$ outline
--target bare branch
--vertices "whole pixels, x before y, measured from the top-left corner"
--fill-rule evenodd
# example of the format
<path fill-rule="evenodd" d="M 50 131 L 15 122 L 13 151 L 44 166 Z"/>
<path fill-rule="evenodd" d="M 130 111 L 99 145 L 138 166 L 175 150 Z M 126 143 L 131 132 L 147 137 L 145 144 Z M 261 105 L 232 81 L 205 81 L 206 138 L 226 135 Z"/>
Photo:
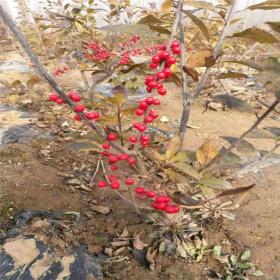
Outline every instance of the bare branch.
<path fill-rule="evenodd" d="M 213 52 L 213 56 L 215 60 L 220 56 L 223 47 L 223 43 L 232 17 L 235 7 L 237 1 L 235 0 L 233 0 L 233 1 L 230 7 L 229 8 L 225 18 L 225 21 L 223 29 L 215 46 Z M 195 99 L 199 96 L 201 92 L 204 88 L 209 76 L 210 72 L 210 68 L 206 68 L 206 69 L 202 76 L 200 81 L 197 86 L 193 96 L 193 99 Z"/>
<path fill-rule="evenodd" d="M 229 154 L 229 152 L 230 152 L 238 146 L 247 135 L 257 128 L 258 125 L 271 113 L 280 102 L 280 93 L 278 93 L 278 97 L 275 100 L 263 114 L 259 117 L 255 123 L 238 138 L 238 140 L 231 144 L 228 149 L 226 149 L 224 153 L 220 154 L 217 156 L 204 167 L 204 169 L 208 168 L 207 169 L 215 163 L 221 158 Z"/>
<path fill-rule="evenodd" d="M 187 87 L 186 74 L 184 70 L 185 62 L 185 48 L 184 27 L 184 16 L 182 10 L 183 6 L 183 2 L 181 0 L 179 4 L 180 5 L 179 14 L 179 29 L 180 45 L 181 51 L 180 58 L 180 62 L 181 86 L 181 93 L 183 101 L 183 111 L 181 117 L 180 125 L 179 130 L 179 135 L 181 139 L 182 143 L 186 132 L 190 111 L 190 102 L 189 93 Z"/>

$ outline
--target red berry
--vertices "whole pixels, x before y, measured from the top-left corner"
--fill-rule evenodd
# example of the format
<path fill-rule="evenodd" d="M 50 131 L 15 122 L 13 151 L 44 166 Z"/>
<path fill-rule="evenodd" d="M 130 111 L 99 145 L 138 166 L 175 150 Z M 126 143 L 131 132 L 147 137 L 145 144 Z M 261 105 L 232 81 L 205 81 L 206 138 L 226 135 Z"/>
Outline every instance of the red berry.
<path fill-rule="evenodd" d="M 166 204 L 167 203 L 161 202 L 153 202 L 152 205 L 153 208 L 157 210 L 165 210 Z"/>
<path fill-rule="evenodd" d="M 110 164 L 111 164 L 115 163 L 119 160 L 117 156 L 112 155 L 110 156 L 109 156 L 108 160 Z"/>
<path fill-rule="evenodd" d="M 100 153 L 102 154 L 100 155 L 106 156 L 110 156 L 110 153 L 106 151 L 104 151 Z"/>
<path fill-rule="evenodd" d="M 136 159 L 132 158 L 128 158 L 127 160 L 131 165 L 132 163 L 132 165 L 136 163 Z"/>
<path fill-rule="evenodd" d="M 152 88 L 156 88 L 157 84 L 157 82 L 153 80 L 154 81 L 150 81 L 148 84 L 149 87 Z"/>
<path fill-rule="evenodd" d="M 155 100 L 151 97 L 147 97 L 145 100 L 146 104 L 151 105 L 153 104 L 153 100 Z"/>
<path fill-rule="evenodd" d="M 153 76 L 146 76 L 145 81 L 146 82 L 154 81 L 155 79 L 155 77 Z"/>
<path fill-rule="evenodd" d="M 167 51 L 163 51 L 159 53 L 159 55 L 160 59 L 165 60 L 170 56 L 168 52 Z"/>
<path fill-rule="evenodd" d="M 111 182 L 111 189 L 119 189 L 120 185 L 118 181 L 115 181 Z"/>
<path fill-rule="evenodd" d="M 80 115 L 75 115 L 74 118 L 76 121 L 81 121 L 81 119 Z"/>
<path fill-rule="evenodd" d="M 118 166 L 114 165 L 111 165 L 110 168 L 112 171 L 118 170 Z"/>
<path fill-rule="evenodd" d="M 163 45 L 160 45 L 160 49 L 163 51 L 167 50 L 166 49 L 166 45 L 165 44 L 161 44 Z"/>
<path fill-rule="evenodd" d="M 125 184 L 128 185 L 133 185 L 135 183 L 133 179 L 129 178 L 125 180 Z"/>
<path fill-rule="evenodd" d="M 169 214 L 173 214 L 179 212 L 180 209 L 178 205 L 166 205 L 164 209 L 165 212 Z"/>
<path fill-rule="evenodd" d="M 139 194 L 143 194 L 145 191 L 146 190 L 142 187 L 136 187 L 135 189 L 135 193 Z"/>
<path fill-rule="evenodd" d="M 138 131 L 143 132 L 148 128 L 144 125 L 142 124 L 140 124 L 137 129 Z"/>
<path fill-rule="evenodd" d="M 162 195 L 164 196 L 160 196 L 156 197 L 155 201 L 157 202 L 161 202 L 168 203 L 170 201 L 170 197 L 166 196 Z"/>
<path fill-rule="evenodd" d="M 120 160 L 127 160 L 129 157 L 129 155 L 127 154 L 121 154 L 118 156 Z"/>
<path fill-rule="evenodd" d="M 109 133 L 107 136 L 107 140 L 109 141 L 113 141 L 117 140 L 117 135 L 114 133 Z"/>
<path fill-rule="evenodd" d="M 171 72 L 170 68 L 163 68 L 162 72 L 165 74 L 166 78 L 168 78 L 172 76 L 172 70 Z"/>
<path fill-rule="evenodd" d="M 181 52 L 181 51 L 180 47 L 176 47 L 172 48 L 173 55 L 174 54 L 180 54 Z"/>
<path fill-rule="evenodd" d="M 108 184 L 104 181 L 100 181 L 99 183 L 98 181 L 98 187 L 101 188 L 105 188 L 107 185 Z"/>
<path fill-rule="evenodd" d="M 144 118 L 144 122 L 147 123 L 152 123 L 154 119 L 150 116 L 147 116 Z"/>
<path fill-rule="evenodd" d="M 87 108 L 85 106 L 80 104 L 81 105 L 76 105 L 74 108 L 75 112 L 82 112 Z"/>
<path fill-rule="evenodd" d="M 155 98 L 153 101 L 153 105 L 157 105 L 156 106 L 160 105 L 160 100 Z"/>
<path fill-rule="evenodd" d="M 108 178 L 110 182 L 116 181 L 118 178 L 118 176 L 114 175 L 109 175 Z"/>
<path fill-rule="evenodd" d="M 159 63 L 155 63 L 153 62 L 149 64 L 149 67 L 152 69 L 157 69 L 159 65 L 157 64 Z"/>
<path fill-rule="evenodd" d="M 146 112 L 142 109 L 139 108 L 135 110 L 135 114 L 138 116 L 140 116 L 144 114 Z"/>
<path fill-rule="evenodd" d="M 159 89 L 158 90 L 158 94 L 161 95 L 165 95 L 167 92 L 165 88 L 161 88 Z"/>
<path fill-rule="evenodd" d="M 156 193 L 153 191 L 146 191 L 145 193 L 148 197 L 152 198 L 156 196 Z"/>
<path fill-rule="evenodd" d="M 176 63 L 176 58 L 172 56 L 171 56 L 167 58 L 166 61 L 167 65 L 171 65 Z"/>
<path fill-rule="evenodd" d="M 154 119 L 156 119 L 158 117 L 158 113 L 155 111 L 151 111 L 149 112 L 149 116 L 150 116 Z"/>
<path fill-rule="evenodd" d="M 141 127 L 141 124 L 139 123 L 134 123 L 133 126 L 134 128 L 138 129 L 140 125 Z"/>
<path fill-rule="evenodd" d="M 141 138 L 142 141 L 149 141 L 150 139 L 151 138 L 147 135 L 142 135 Z"/>
<path fill-rule="evenodd" d="M 141 145 L 144 147 L 147 147 L 145 146 L 149 145 L 149 141 L 141 141 Z"/>
<path fill-rule="evenodd" d="M 59 104 L 59 105 L 64 103 L 64 100 L 60 98 L 56 98 L 58 99 L 54 102 L 58 104 Z"/>
<path fill-rule="evenodd" d="M 151 59 L 153 63 L 157 63 L 161 62 L 161 57 L 158 55 L 154 55 Z"/>
<path fill-rule="evenodd" d="M 163 84 L 162 83 L 158 83 L 156 88 L 158 89 L 163 87 Z"/>
<path fill-rule="evenodd" d="M 161 80 L 161 79 L 165 79 L 166 77 L 165 73 L 163 72 L 158 72 L 156 75 L 157 78 Z"/>
<path fill-rule="evenodd" d="M 140 102 L 139 107 L 140 109 L 145 110 L 146 110 L 148 106 L 146 102 L 145 101 L 141 101 L 143 102 Z"/>
<path fill-rule="evenodd" d="M 110 148 L 110 144 L 105 143 L 101 146 L 105 149 L 109 149 Z"/>
<path fill-rule="evenodd" d="M 78 93 L 74 91 L 70 91 L 69 93 L 68 91 L 68 95 L 71 100 L 75 102 L 79 102 L 81 99 L 81 98 Z"/>
<path fill-rule="evenodd" d="M 51 94 L 48 99 L 50 101 L 54 101 L 52 102 L 58 101 L 56 100 L 60 97 L 56 94 Z"/>
<path fill-rule="evenodd" d="M 134 136 L 128 138 L 128 140 L 132 143 L 137 143 L 137 137 L 132 137 Z"/>
<path fill-rule="evenodd" d="M 146 91 L 149 93 L 153 92 L 151 91 L 154 89 L 148 86 L 146 88 Z"/>
<path fill-rule="evenodd" d="M 85 112 L 85 117 L 86 115 L 87 119 L 91 120 L 95 120 L 99 118 L 99 116 L 100 116 L 98 112 L 87 112 L 86 114 Z"/>
<path fill-rule="evenodd" d="M 171 46 L 172 50 L 174 47 L 179 47 L 180 46 L 180 42 L 178 41 L 173 41 L 170 46 Z"/>

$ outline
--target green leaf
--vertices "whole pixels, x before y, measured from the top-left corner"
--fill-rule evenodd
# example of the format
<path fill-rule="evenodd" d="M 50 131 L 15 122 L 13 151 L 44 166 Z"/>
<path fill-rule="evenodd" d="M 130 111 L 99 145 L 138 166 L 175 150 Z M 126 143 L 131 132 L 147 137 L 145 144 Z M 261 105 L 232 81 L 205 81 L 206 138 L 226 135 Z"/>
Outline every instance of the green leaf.
<path fill-rule="evenodd" d="M 188 164 L 179 162 L 178 162 L 170 164 L 172 165 L 170 166 L 177 171 L 178 171 L 193 178 L 198 180 L 200 179 L 200 175 L 196 169 L 192 166 Z"/>
<path fill-rule="evenodd" d="M 182 151 L 178 153 L 173 156 L 168 162 L 172 163 L 175 162 L 185 162 L 189 160 L 188 156 L 186 151 Z"/>
<path fill-rule="evenodd" d="M 237 79 L 244 78 L 248 78 L 248 76 L 247 75 L 242 73 L 229 71 L 230 72 L 225 73 L 221 73 L 221 74 L 217 76 L 217 79 L 225 79 L 230 78 Z"/>
<path fill-rule="evenodd" d="M 204 1 L 198 1 L 184 0 L 184 5 L 188 5 L 196 8 L 202 9 L 211 10 L 215 11 L 215 6 L 212 4 L 208 2 Z"/>
<path fill-rule="evenodd" d="M 280 33 L 280 22 L 266 22 L 266 24 L 267 24 L 275 31 L 279 33 Z"/>
<path fill-rule="evenodd" d="M 260 9 L 265 10 L 278 9 L 280 8 L 280 4 L 279 0 L 269 0 L 267 1 L 266 1 L 262 3 L 254 5 L 248 7 L 248 9 L 253 10 Z"/>
<path fill-rule="evenodd" d="M 214 189 L 220 189 L 224 190 L 225 189 L 229 189 L 231 186 L 231 184 L 225 180 L 220 178 L 217 178 L 213 176 L 204 176 L 198 183 L 198 184 Z"/>
<path fill-rule="evenodd" d="M 176 136 L 172 138 L 167 144 L 166 153 L 166 157 L 167 161 L 171 159 L 179 150 L 181 147 L 181 138 L 178 136 Z"/>
<path fill-rule="evenodd" d="M 234 37 L 238 37 L 250 39 L 256 42 L 263 43 L 273 43 L 278 42 L 278 39 L 274 36 L 268 32 L 257 28 L 250 28 L 241 32 L 235 33 L 231 36 Z"/>
<path fill-rule="evenodd" d="M 153 15 L 148 15 L 144 17 L 137 22 L 137 24 L 149 24 L 147 25 L 153 24 L 151 25 L 158 24 L 162 24 L 163 22 L 159 19 Z"/>
<path fill-rule="evenodd" d="M 206 26 L 203 22 L 202 20 L 201 20 L 197 17 L 190 11 L 184 11 L 184 12 L 192 21 L 192 22 L 198 26 L 209 42 L 210 37 L 209 34 L 209 32 Z"/>
<path fill-rule="evenodd" d="M 199 148 L 196 154 L 196 157 L 198 161 L 202 166 L 206 164 L 213 159 L 219 154 L 219 150 L 217 146 L 212 142 L 208 140 Z"/>
<path fill-rule="evenodd" d="M 250 250 L 246 249 L 242 254 L 240 258 L 241 260 L 246 261 L 244 260 L 249 260 L 251 258 L 251 254 Z"/>
<path fill-rule="evenodd" d="M 254 276 L 259 277 L 264 275 L 264 273 L 260 270 L 256 270 L 251 274 Z"/>
<path fill-rule="evenodd" d="M 167 173 L 167 175 L 171 181 L 178 183 L 184 184 L 185 185 L 189 185 L 189 178 L 185 177 L 187 176 L 182 175 L 179 173 L 171 169 L 165 169 L 163 170 L 166 175 Z"/>
<path fill-rule="evenodd" d="M 222 247 L 218 245 L 216 245 L 216 247 L 215 245 L 213 249 L 212 249 L 214 256 L 218 256 L 217 257 L 221 256 L 222 251 Z"/>
<path fill-rule="evenodd" d="M 157 25 L 149 25 L 150 29 L 155 31 L 161 34 L 163 34 L 170 35 L 171 33 L 167 28 Z"/>

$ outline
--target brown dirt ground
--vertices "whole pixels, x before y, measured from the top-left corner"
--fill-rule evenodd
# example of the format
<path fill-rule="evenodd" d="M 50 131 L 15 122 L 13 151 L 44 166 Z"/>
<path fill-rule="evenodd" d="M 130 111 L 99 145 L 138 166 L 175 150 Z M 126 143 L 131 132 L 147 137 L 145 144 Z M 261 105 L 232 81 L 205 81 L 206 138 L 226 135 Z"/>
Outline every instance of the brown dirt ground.
<path fill-rule="evenodd" d="M 48 210 L 88 212 L 94 200 L 101 201 L 102 205 L 112 206 L 112 212 L 106 216 L 92 212 L 83 226 L 76 229 L 74 243 L 77 241 L 86 243 L 90 246 L 104 246 L 113 239 L 116 231 L 120 232 L 126 224 L 130 232 L 145 230 L 147 236 L 150 231 L 150 227 L 117 197 L 109 195 L 102 201 L 101 194 L 94 189 L 90 193 L 67 187 L 63 181 L 63 177 L 59 176 L 58 172 L 76 173 L 94 166 L 95 162 L 94 158 L 85 154 L 79 154 L 65 149 L 64 144 L 52 145 L 51 159 L 47 161 L 39 152 L 49 143 L 34 141 L 26 145 L 14 144 L 0 150 L 0 198 L 14 202 L 22 210 Z M 256 183 L 256 187 L 249 193 L 243 202 L 241 208 L 236 211 L 237 216 L 235 222 L 227 222 L 221 226 L 210 226 L 205 233 L 211 245 L 219 243 L 223 240 L 229 240 L 232 245 L 228 250 L 241 252 L 246 247 L 252 248 L 253 260 L 265 274 L 264 280 L 280 280 L 280 257 L 278 248 L 280 247 L 279 218 L 280 209 L 279 194 L 280 165 L 276 166 L 269 167 L 256 174 L 248 174 L 241 178 L 235 178 L 234 186 L 238 187 Z M 204 115 L 202 106 L 196 106 L 192 108 L 190 119 L 192 124 L 200 128 L 188 129 L 188 135 L 183 146 L 188 149 L 196 149 L 208 138 L 213 139 L 220 144 L 226 144 L 219 136 L 238 136 L 254 122 L 256 117 L 252 114 L 231 111 L 218 112 L 208 110 Z M 152 272 L 142 267 L 134 260 L 129 259 L 121 262 L 112 263 L 105 265 L 105 275 L 107 280 L 128 279 L 138 280 L 148 278 L 152 280 L 161 279 L 195 280 L 204 279 L 204 267 L 216 267 L 211 259 L 205 258 L 202 263 L 187 263 L 171 260 L 162 256 L 157 258 L 156 270 Z M 160 113 L 167 116 L 170 120 L 166 128 L 171 130 L 178 121 L 181 109 L 178 105 L 179 96 L 175 93 L 167 98 L 163 98 Z M 259 149 L 271 149 L 273 145 L 272 139 L 248 139 Z M 279 121 L 268 118 L 263 122 L 262 126 L 279 127 Z M 68 75 L 64 82 L 70 81 Z"/>

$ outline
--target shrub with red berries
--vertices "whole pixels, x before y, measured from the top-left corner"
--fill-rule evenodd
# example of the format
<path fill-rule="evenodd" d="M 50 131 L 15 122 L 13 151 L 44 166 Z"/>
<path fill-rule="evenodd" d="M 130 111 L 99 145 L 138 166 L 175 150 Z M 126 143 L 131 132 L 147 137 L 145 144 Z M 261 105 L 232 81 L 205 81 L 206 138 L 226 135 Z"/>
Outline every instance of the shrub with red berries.
<path fill-rule="evenodd" d="M 133 133 L 125 139 L 121 135 L 121 141 L 126 140 L 128 145 L 127 149 L 145 149 L 150 143 L 150 137 L 147 132 L 148 126 L 156 120 L 159 116 L 155 108 L 160 105 L 160 101 L 157 97 L 157 95 L 163 96 L 167 94 L 167 90 L 163 83 L 173 75 L 172 69 L 172 65 L 177 62 L 176 55 L 180 54 L 180 44 L 176 41 L 172 41 L 169 51 L 164 44 L 144 51 L 153 52 L 149 66 L 153 73 L 145 77 L 146 90 L 150 95 L 139 102 L 137 107 L 134 112 L 135 116 L 140 119 L 132 123 Z M 130 178 L 123 178 L 116 175 L 120 167 L 119 162 L 127 164 L 135 168 L 137 164 L 137 157 L 124 153 L 117 153 L 111 146 L 120 139 L 120 135 L 114 132 L 109 132 L 106 136 L 107 142 L 102 144 L 103 151 L 101 151 L 102 160 L 107 162 L 109 175 L 104 180 L 97 183 L 97 188 L 104 188 L 109 187 L 114 190 L 117 191 L 124 185 L 135 190 L 133 191 L 135 198 L 146 198 L 154 210 L 158 211 L 162 211 L 168 214 L 173 214 L 180 211 L 179 206 L 172 203 L 170 196 L 160 194 L 143 186 L 137 186 L 139 183 L 136 177 Z M 100 113 L 96 111 L 88 110 L 82 101 L 82 99 L 78 92 L 74 91 L 69 91 L 68 96 L 73 105 L 73 109 L 76 113 L 74 120 L 81 121 L 83 117 L 90 121 L 96 121 L 100 118 Z M 108 59 L 114 53 L 109 51 L 98 42 L 94 41 L 85 45 L 85 56 L 90 59 L 98 61 L 103 61 Z M 124 50 L 120 59 L 120 64 L 127 64 L 131 52 L 135 55 L 141 54 L 143 50 L 139 49 L 129 52 L 125 51 L 127 47 L 136 44 L 140 39 L 140 37 L 133 36 L 128 43 L 118 46 Z M 58 104 L 62 104 L 66 101 L 62 99 L 55 92 L 49 96 L 49 100 Z"/>

